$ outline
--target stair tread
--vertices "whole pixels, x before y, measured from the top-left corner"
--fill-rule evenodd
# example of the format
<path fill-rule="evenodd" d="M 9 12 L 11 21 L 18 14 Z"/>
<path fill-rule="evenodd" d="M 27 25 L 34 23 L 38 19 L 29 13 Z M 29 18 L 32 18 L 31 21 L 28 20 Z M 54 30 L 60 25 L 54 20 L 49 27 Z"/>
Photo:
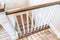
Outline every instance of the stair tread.
<path fill-rule="evenodd" d="M 51 29 L 48 29 L 44 30 L 35 34 L 29 36 L 22 39 L 20 40 L 58 40 L 57 36 L 55 35 Z"/>

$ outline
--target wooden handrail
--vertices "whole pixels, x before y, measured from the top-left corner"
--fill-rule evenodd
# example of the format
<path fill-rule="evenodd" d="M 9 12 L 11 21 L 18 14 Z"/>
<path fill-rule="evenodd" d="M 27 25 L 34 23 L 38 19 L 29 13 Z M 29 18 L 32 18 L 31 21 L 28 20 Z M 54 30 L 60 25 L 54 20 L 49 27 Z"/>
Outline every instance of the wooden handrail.
<path fill-rule="evenodd" d="M 12 14 L 14 14 L 20 12 L 31 10 L 44 7 L 50 6 L 58 4 L 60 4 L 60 1 L 55 1 L 57 2 L 53 2 L 42 4 L 32 6 L 28 6 L 26 7 L 20 8 L 9 10 L 6 11 L 6 13 L 7 15 Z"/>
<path fill-rule="evenodd" d="M 3 12 L 4 10 L 4 8 L 2 7 L 0 7 L 0 12 Z"/>

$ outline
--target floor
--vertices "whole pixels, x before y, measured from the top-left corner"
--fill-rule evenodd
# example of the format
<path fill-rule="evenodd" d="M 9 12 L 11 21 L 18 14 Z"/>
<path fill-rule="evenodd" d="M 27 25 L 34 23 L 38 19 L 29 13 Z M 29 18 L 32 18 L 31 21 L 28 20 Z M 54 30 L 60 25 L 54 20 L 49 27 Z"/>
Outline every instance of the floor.
<path fill-rule="evenodd" d="M 21 40 L 59 40 L 54 33 L 54 31 L 53 33 L 51 29 L 46 29 L 46 30 L 39 32 L 35 34 L 29 36 L 22 39 L 18 39 Z M 0 29 L 0 40 L 11 40 L 9 37 L 9 36 L 6 32 L 1 26 Z"/>
<path fill-rule="evenodd" d="M 21 40 L 59 40 L 54 33 L 54 31 L 53 33 L 51 29 L 46 29 L 46 30 L 39 32 L 35 34 L 31 35 L 28 37 L 22 38 L 24 39 L 18 39 Z"/>
<path fill-rule="evenodd" d="M 0 26 L 0 40 L 11 40 L 10 37 L 4 29 Z"/>

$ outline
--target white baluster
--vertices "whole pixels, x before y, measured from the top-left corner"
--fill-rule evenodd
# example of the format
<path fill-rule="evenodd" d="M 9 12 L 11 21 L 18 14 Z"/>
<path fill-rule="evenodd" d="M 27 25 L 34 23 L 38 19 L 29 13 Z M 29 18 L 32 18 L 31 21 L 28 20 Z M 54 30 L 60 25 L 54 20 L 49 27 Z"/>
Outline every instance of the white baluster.
<path fill-rule="evenodd" d="M 28 21 L 29 16 L 28 18 L 29 14 L 27 10 L 26 14 L 27 22 L 27 30 L 29 34 L 29 19 Z"/>
<path fill-rule="evenodd" d="M 37 19 L 38 17 L 38 25 L 37 23 L 38 26 L 38 30 L 41 26 L 42 16 L 42 10 L 40 9 L 39 8 L 37 13 L 38 15 Z"/>
<path fill-rule="evenodd" d="M 22 14 L 23 15 L 22 13 L 21 16 L 22 26 L 23 24 L 22 28 L 23 26 L 24 35 L 26 33 L 25 30 L 23 18 Z"/>
<path fill-rule="evenodd" d="M 36 14 L 35 21 L 35 25 L 34 30 L 36 30 L 37 24 L 37 16 Z"/>
<path fill-rule="evenodd" d="M 40 29 L 42 29 L 42 25 L 44 24 L 42 24 L 43 16 L 43 12 L 44 12 L 42 7 L 39 11 L 40 15 L 40 22 L 39 26 L 40 24 Z"/>
<path fill-rule="evenodd" d="M 16 17 L 15 18 L 17 23 L 18 33 L 20 33 L 19 37 L 21 35 L 22 35 L 20 27 L 18 23 L 18 21 Z M 14 15 L 17 16 L 19 15 Z"/>
<path fill-rule="evenodd" d="M 31 24 L 31 32 L 33 31 L 34 24 L 33 24 L 33 13 L 32 13 L 32 17 L 31 17 L 32 19 L 31 19 L 32 24 Z M 32 12 L 32 11 L 31 11 Z"/>

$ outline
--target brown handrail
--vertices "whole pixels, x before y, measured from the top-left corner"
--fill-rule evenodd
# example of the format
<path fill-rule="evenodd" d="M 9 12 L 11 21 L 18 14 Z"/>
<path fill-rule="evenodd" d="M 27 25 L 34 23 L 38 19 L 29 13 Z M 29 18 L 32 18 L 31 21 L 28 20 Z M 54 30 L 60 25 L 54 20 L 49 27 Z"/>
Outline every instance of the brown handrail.
<path fill-rule="evenodd" d="M 20 8 L 9 10 L 6 11 L 6 13 L 7 15 L 12 14 L 14 14 L 20 12 L 31 10 L 44 7 L 50 6 L 58 4 L 60 4 L 60 1 L 55 1 L 57 2 L 52 2 L 43 4 L 31 6 L 27 6 L 27 7 Z"/>
<path fill-rule="evenodd" d="M 4 8 L 2 7 L 0 7 L 0 12 L 3 12 L 4 10 Z"/>

